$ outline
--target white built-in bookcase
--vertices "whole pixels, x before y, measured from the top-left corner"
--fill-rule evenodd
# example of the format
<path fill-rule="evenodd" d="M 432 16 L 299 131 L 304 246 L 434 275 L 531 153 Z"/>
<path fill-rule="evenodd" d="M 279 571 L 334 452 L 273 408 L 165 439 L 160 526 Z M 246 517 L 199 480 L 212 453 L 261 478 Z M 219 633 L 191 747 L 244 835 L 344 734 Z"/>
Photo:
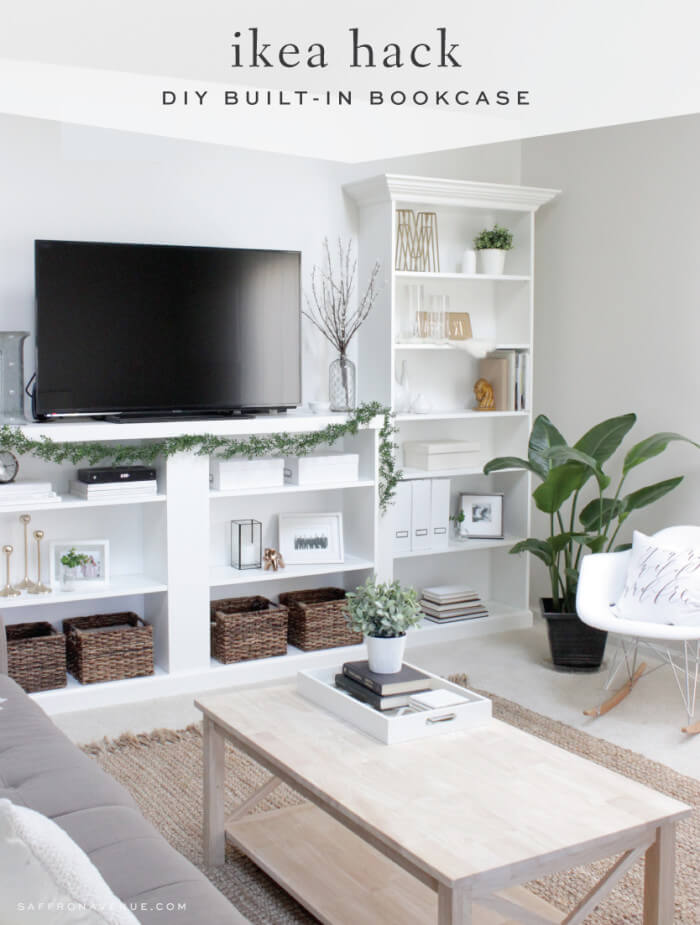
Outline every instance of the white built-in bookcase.
<path fill-rule="evenodd" d="M 363 400 L 371 396 L 395 406 L 397 370 L 405 359 L 410 389 L 425 396 L 432 409 L 426 414 L 397 414 L 399 447 L 406 441 L 459 439 L 480 443 L 479 463 L 460 470 L 434 473 L 405 468 L 403 478 L 450 477 L 452 512 L 457 509 L 460 490 L 504 492 L 505 539 L 452 542 L 446 551 L 393 554 L 390 518 L 381 521 L 377 567 L 383 576 L 397 578 L 419 588 L 429 584 L 466 583 L 476 588 L 488 603 L 490 616 L 482 621 L 496 627 L 523 625 L 530 621 L 528 557 L 508 554 L 514 542 L 530 533 L 530 475 L 519 470 L 483 476 L 482 465 L 496 455 L 526 456 L 532 413 L 535 212 L 557 194 L 555 190 L 392 175 L 384 175 L 347 185 L 344 190 L 357 205 L 359 224 L 360 279 L 366 278 L 375 259 L 382 262 L 384 285 L 376 307 L 360 333 L 360 387 Z M 449 344 L 399 343 L 399 312 L 409 283 L 422 283 L 425 294 L 449 295 L 450 311 L 469 312 L 474 339 L 492 343 L 496 347 L 528 350 L 531 373 L 525 411 L 483 412 L 474 410 L 473 385 L 479 377 L 477 358 Z M 394 269 L 398 208 L 437 213 L 440 272 L 410 272 Z M 514 235 L 514 246 L 507 256 L 504 276 L 465 275 L 461 271 L 462 254 L 481 230 L 497 224 L 507 227 Z M 451 637 L 472 633 L 475 620 L 442 628 Z"/>
<path fill-rule="evenodd" d="M 477 466 L 448 474 L 455 499 L 460 489 L 487 487 L 505 491 L 506 540 L 473 542 L 445 552 L 393 557 L 390 516 L 381 518 L 378 507 L 379 419 L 332 448 L 360 454 L 360 479 L 357 483 L 216 492 L 209 488 L 209 458 L 184 453 L 157 462 L 159 495 L 122 503 L 85 501 L 67 494 L 76 467 L 22 457 L 20 478 L 50 480 L 64 499 L 54 504 L 0 508 L 0 542 L 14 544 L 13 581 L 22 575 L 21 512 L 32 514 L 31 528 L 46 530 L 45 561 L 50 540 L 109 539 L 112 577 L 109 587 L 37 597 L 25 594 L 0 601 L 0 612 L 7 623 L 46 619 L 58 627 L 66 617 L 127 610 L 136 611 L 154 626 L 155 676 L 83 686 L 71 678 L 66 688 L 32 695 L 51 713 L 266 681 L 295 674 L 301 668 L 334 664 L 362 654 L 360 646 L 306 653 L 291 648 L 282 656 L 223 666 L 210 658 L 209 601 L 216 598 L 260 594 L 275 600 L 281 591 L 332 585 L 352 589 L 375 572 L 382 579 L 398 578 L 419 588 L 432 583 L 469 582 L 490 602 L 490 617 L 441 627 L 427 622 L 409 635 L 409 646 L 432 644 L 528 625 L 528 561 L 507 555 L 513 539 L 528 535 L 530 486 L 527 474 L 506 472 L 486 478 Z M 438 212 L 441 273 L 422 277 L 427 289 L 450 294 L 451 310 L 469 310 L 475 337 L 496 340 L 499 345 L 532 346 L 534 212 L 554 195 L 553 191 L 460 182 L 385 176 L 344 188 L 359 209 L 361 281 L 375 260 L 381 261 L 386 284 L 360 336 L 359 399 L 393 405 L 395 368 L 398 357 L 407 357 L 411 380 L 434 401 L 431 415 L 398 415 L 399 440 L 467 438 L 480 441 L 482 462 L 496 454 L 525 454 L 532 412 L 482 413 L 468 411 L 477 361 L 452 349 L 395 345 L 396 306 L 406 275 L 392 271 L 396 208 L 404 204 Z M 230 520 L 252 517 L 263 522 L 263 545 L 278 546 L 277 514 L 307 511 L 343 512 L 345 557 L 344 565 L 289 566 L 280 572 L 238 571 L 230 566 Z M 30 437 L 46 435 L 58 441 L 140 441 L 184 434 L 209 433 L 244 438 L 253 434 L 318 431 L 340 417 L 311 415 L 300 412 L 245 420 L 117 424 L 93 421 L 28 424 L 21 429 Z M 461 253 L 480 229 L 496 221 L 514 230 L 516 244 L 508 259 L 507 277 L 464 277 L 458 272 Z M 405 479 L 423 474 L 405 471 Z"/>

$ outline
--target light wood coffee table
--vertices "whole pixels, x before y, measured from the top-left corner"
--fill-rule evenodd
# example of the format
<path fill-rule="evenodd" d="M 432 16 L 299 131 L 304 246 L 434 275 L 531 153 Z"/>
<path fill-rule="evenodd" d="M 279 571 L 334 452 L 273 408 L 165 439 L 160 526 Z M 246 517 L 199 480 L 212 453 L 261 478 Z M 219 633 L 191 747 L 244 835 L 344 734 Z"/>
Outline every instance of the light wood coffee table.
<path fill-rule="evenodd" d="M 675 823 L 690 812 L 687 806 L 499 721 L 477 729 L 386 747 L 299 696 L 292 684 L 203 697 L 195 703 L 204 715 L 204 850 L 207 863 L 223 864 L 226 839 L 239 848 L 323 923 L 330 925 L 506 925 L 513 922 L 581 924 L 624 872 L 645 854 L 644 925 L 673 925 Z M 566 917 L 521 886 L 536 877 L 621 854 L 598 884 Z M 224 746 L 227 739 L 270 771 L 270 780 L 225 820 L 224 807 Z M 284 781 L 308 801 L 292 808 L 249 814 L 250 810 Z"/>

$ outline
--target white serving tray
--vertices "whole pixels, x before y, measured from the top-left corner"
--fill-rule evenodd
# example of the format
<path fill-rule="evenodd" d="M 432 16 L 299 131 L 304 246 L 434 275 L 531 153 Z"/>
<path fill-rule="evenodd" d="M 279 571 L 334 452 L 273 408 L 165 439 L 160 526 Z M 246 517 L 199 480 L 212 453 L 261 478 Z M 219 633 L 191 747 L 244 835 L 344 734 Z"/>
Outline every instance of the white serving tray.
<path fill-rule="evenodd" d="M 342 666 L 305 670 L 297 673 L 297 689 L 300 694 L 317 705 L 355 726 L 385 744 L 394 744 L 422 738 L 429 738 L 451 732 L 462 731 L 484 725 L 490 721 L 492 713 L 491 701 L 486 698 L 437 676 L 428 674 L 430 689 L 443 688 L 468 698 L 468 702 L 451 708 L 407 713 L 403 715 L 387 715 L 359 701 L 335 686 L 335 675 L 342 672 Z"/>

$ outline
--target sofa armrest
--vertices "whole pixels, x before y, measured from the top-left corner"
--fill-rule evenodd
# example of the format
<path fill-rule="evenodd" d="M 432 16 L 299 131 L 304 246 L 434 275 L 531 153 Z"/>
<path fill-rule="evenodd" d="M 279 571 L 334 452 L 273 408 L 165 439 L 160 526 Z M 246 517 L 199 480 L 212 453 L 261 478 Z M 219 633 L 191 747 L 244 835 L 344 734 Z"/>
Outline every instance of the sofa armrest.
<path fill-rule="evenodd" d="M 5 628 L 4 623 L 0 615 L 0 674 L 7 674 L 8 670 L 7 651 L 7 646 Z"/>

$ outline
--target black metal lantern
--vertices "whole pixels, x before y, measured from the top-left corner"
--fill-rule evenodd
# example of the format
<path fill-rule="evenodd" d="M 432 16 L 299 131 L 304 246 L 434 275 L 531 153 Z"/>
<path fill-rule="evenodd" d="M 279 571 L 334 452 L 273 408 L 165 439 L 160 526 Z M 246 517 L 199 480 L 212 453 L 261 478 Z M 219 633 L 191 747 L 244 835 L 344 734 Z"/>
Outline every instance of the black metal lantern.
<path fill-rule="evenodd" d="M 249 569 L 262 569 L 262 526 L 261 522 L 251 519 L 233 520 L 231 524 L 231 536 L 232 566 L 240 570 Z"/>

